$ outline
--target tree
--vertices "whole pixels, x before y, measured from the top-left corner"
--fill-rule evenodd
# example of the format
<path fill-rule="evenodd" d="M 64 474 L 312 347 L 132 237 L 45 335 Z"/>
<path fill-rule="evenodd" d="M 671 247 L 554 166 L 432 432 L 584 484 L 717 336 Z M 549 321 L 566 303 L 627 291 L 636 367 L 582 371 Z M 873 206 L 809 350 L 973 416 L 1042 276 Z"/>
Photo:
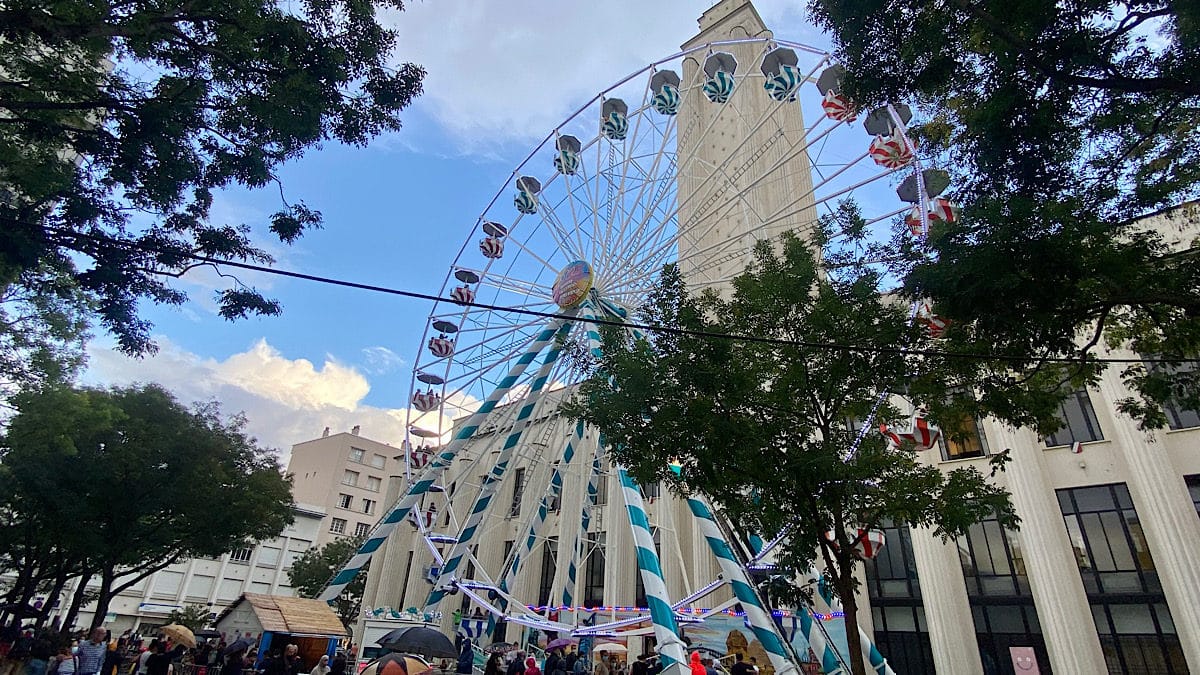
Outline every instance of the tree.
<path fill-rule="evenodd" d="M 207 607 L 202 605 L 188 604 L 179 609 L 172 610 L 168 615 L 167 619 L 168 623 L 174 623 L 185 626 L 195 632 L 202 630 L 211 623 L 211 610 Z"/>
<path fill-rule="evenodd" d="M 87 316 L 92 309 L 87 298 L 78 288 L 66 270 L 43 267 L 26 271 L 17 283 L 0 286 L 0 375 L 0 406 L 18 391 L 65 383 L 71 380 L 84 361 L 84 344 L 89 336 Z"/>
<path fill-rule="evenodd" d="M 102 622 L 112 597 L 166 566 L 191 556 L 216 556 L 253 541 L 276 536 L 291 520 L 290 480 L 282 476 L 274 456 L 243 433 L 244 420 L 237 416 L 226 421 L 214 403 L 187 409 L 160 387 L 150 385 L 111 390 L 56 388 L 18 395 L 14 400 L 17 410 L 0 440 L 0 468 L 5 479 L 1 495 L 14 535 L 0 537 L 0 559 L 21 576 L 56 579 L 60 563 L 79 576 L 77 596 L 72 605 L 77 612 L 89 580 L 99 578 L 93 624 Z M 34 531 L 47 546 L 18 548 L 15 534 Z M 75 619 L 70 611 L 66 625 Z"/>
<path fill-rule="evenodd" d="M 914 103 L 921 123 L 913 129 L 922 151 L 952 172 L 951 196 L 962 207 L 960 221 L 931 229 L 928 256 L 912 257 L 896 267 L 909 297 L 932 297 L 938 312 L 956 324 L 946 348 L 967 352 L 998 354 L 1009 360 L 960 365 L 960 375 L 986 391 L 976 409 L 1047 432 L 1055 427 L 1053 395 L 1096 380 L 1104 366 L 1093 361 L 1095 348 L 1107 344 L 1175 362 L 1153 368 L 1138 364 L 1124 369 L 1121 376 L 1140 396 L 1121 405 L 1147 428 L 1166 425 L 1161 406 L 1171 400 L 1185 407 L 1200 408 L 1200 376 L 1185 366 L 1200 353 L 1200 259 L 1191 252 L 1179 252 L 1137 219 L 1197 197 L 1200 186 L 1200 7 L 1167 0 L 1128 1 L 952 0 L 936 3 L 915 0 L 810 0 L 811 17 L 831 34 L 847 70 L 846 93 L 864 109 L 890 101 Z M 1194 207 L 1166 214 L 1170 228 L 1200 216 Z M 1067 366 L 1048 366 L 1045 357 L 1070 357 Z"/>
<path fill-rule="evenodd" d="M 669 266 L 647 305 L 646 323 L 709 334 L 655 333 L 649 341 L 627 342 L 619 332 L 606 330 L 596 376 L 587 380 L 567 412 L 597 426 L 611 445 L 613 455 L 641 482 L 660 480 L 707 495 L 729 520 L 768 539 L 786 534 L 779 561 L 792 577 L 805 574 L 818 558 L 843 604 L 851 646 L 856 644 L 857 625 L 854 569 L 862 561 L 861 532 L 891 521 L 933 527 L 945 538 L 963 534 L 971 524 L 994 515 L 1006 526 L 1016 526 L 1017 518 L 1005 492 L 972 467 L 945 472 L 917 461 L 911 449 L 892 450 L 878 433 L 867 433 L 854 451 L 857 434 L 849 421 L 866 419 L 883 390 L 928 366 L 889 348 L 922 340 L 903 306 L 880 294 L 880 275 L 866 267 L 847 268 L 839 275 L 821 274 L 809 244 L 787 234 L 778 245 L 760 243 L 748 271 L 734 279 L 732 297 L 726 300 L 711 292 L 697 298 L 689 296 L 678 270 Z M 893 424 L 902 414 L 889 397 L 878 406 L 874 419 Z M 789 341 L 781 343 L 711 338 L 711 334 L 754 334 Z M 885 349 L 816 349 L 804 345 L 829 342 L 832 335 L 840 343 Z M 849 658 L 854 674 L 865 673 L 861 651 L 851 648 Z M 802 589 L 790 588 L 792 601 Z"/>
<path fill-rule="evenodd" d="M 310 548 L 297 558 L 288 571 L 289 579 L 292 586 L 302 597 L 315 598 L 319 596 L 327 584 L 341 568 L 345 561 L 351 558 L 364 541 L 363 537 L 340 537 L 317 548 Z M 351 626 L 358 618 L 365 589 L 366 574 L 360 573 L 335 600 L 334 609 L 345 625 Z"/>
<path fill-rule="evenodd" d="M 358 145 L 400 127 L 399 113 L 420 93 L 424 70 L 412 64 L 390 65 L 398 36 L 379 22 L 375 13 L 403 9 L 400 0 L 368 2 L 302 0 L 294 5 L 256 0 L 186 0 L 109 2 L 16 0 L 0 6 L 0 288 L 33 282 L 25 274 L 46 266 L 73 270 L 78 287 L 95 302 L 94 312 L 127 353 L 140 354 L 152 349 L 149 323 L 138 315 L 139 301 L 180 304 L 186 296 L 167 282 L 200 264 L 191 255 L 265 263 L 272 259 L 245 224 L 211 222 L 210 211 L 215 193 L 234 185 L 256 188 L 279 182 L 277 168 L 329 140 Z M 270 218 L 269 234 L 287 245 L 322 222 L 320 213 L 300 201 L 288 202 L 279 183 L 282 208 Z M 280 312 L 278 304 L 236 280 L 219 294 L 220 314 L 228 319 Z"/>

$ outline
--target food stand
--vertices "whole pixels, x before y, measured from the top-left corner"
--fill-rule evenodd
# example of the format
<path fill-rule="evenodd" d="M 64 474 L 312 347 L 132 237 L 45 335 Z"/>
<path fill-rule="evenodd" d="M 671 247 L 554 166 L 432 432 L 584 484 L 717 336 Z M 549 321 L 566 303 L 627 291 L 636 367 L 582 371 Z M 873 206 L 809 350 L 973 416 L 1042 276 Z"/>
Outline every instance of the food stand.
<path fill-rule="evenodd" d="M 303 663 L 302 672 L 309 672 L 317 663 L 321 655 L 330 655 L 331 661 L 340 641 L 348 635 L 340 619 L 327 604 L 319 600 L 249 593 L 245 593 L 218 617 L 215 626 L 230 642 L 242 638 L 257 644 L 255 663 L 258 668 L 269 652 L 295 644 Z"/>

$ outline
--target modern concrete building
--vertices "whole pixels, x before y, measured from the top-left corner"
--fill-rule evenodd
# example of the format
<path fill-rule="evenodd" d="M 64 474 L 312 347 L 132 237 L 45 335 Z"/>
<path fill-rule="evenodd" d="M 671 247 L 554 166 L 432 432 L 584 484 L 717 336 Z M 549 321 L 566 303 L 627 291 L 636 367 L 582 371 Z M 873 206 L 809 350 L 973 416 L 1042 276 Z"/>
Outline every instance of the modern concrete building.
<path fill-rule="evenodd" d="M 116 633 L 129 629 L 144 632 L 151 628 L 166 624 L 168 613 L 189 604 L 208 607 L 214 618 L 246 592 L 288 596 L 293 594 L 287 574 L 293 562 L 316 541 L 326 514 L 320 507 L 297 503 L 293 508 L 294 521 L 278 537 L 227 553 L 217 558 L 197 558 L 174 564 L 137 583 L 113 599 L 103 625 Z M 84 608 L 76 622 L 80 626 L 90 625 L 94 604 Z M 70 583 L 62 595 L 61 607 L 65 610 L 75 589 Z"/>
<path fill-rule="evenodd" d="M 294 500 L 319 505 L 326 515 L 316 541 L 318 547 L 339 537 L 363 537 L 381 516 L 385 485 L 389 475 L 396 471 L 398 457 L 403 460 L 402 449 L 360 436 L 357 425 L 351 431 L 331 434 L 327 427 L 320 438 L 293 445 L 287 472 L 292 476 Z"/>

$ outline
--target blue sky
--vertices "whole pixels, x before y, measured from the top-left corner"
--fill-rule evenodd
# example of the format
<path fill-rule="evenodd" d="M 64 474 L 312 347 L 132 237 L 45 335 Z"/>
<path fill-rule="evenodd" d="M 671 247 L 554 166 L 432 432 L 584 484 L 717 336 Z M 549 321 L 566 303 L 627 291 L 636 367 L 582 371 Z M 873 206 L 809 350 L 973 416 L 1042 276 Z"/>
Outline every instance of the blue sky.
<path fill-rule="evenodd" d="M 595 93 L 649 62 L 673 53 L 696 31 L 696 18 L 711 4 L 705 0 L 659 3 L 612 0 L 606 3 L 480 2 L 442 0 L 412 3 L 404 13 L 383 17 L 402 33 L 396 60 L 420 63 L 429 71 L 424 94 L 404 115 L 404 129 L 361 149 L 330 144 L 285 167 L 281 174 L 289 200 L 301 200 L 324 214 L 326 226 L 287 248 L 271 245 L 281 268 L 436 294 L 448 269 L 484 207 L 535 143 Z M 251 431 L 266 445 L 285 451 L 294 443 L 317 436 L 326 425 L 339 432 L 361 423 L 364 436 L 399 444 L 412 364 L 430 307 L 424 302 L 279 278 L 238 275 L 284 303 L 283 316 L 228 323 L 214 314 L 213 292 L 225 282 L 202 270 L 179 282 L 192 298 L 181 308 L 145 307 L 144 314 L 155 323 L 159 355 L 135 361 L 117 355 L 107 335 L 98 335 L 90 347 L 90 364 L 84 378 L 91 385 L 160 381 L 185 400 L 219 399 L 230 412 L 245 411 Z M 214 204 L 215 219 L 259 225 L 280 205 L 277 191 L 227 191 Z M 778 37 L 825 47 L 828 41 L 805 22 L 801 3 L 762 0 L 755 5 Z"/>

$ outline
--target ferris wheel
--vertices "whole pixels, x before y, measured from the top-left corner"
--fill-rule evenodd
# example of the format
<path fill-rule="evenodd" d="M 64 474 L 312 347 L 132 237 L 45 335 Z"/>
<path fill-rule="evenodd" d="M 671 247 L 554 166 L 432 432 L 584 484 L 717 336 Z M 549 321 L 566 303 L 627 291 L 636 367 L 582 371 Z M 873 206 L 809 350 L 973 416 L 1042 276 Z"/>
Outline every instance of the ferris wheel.
<path fill-rule="evenodd" d="M 921 238 L 933 221 L 955 219 L 955 207 L 939 195 L 949 186 L 944 173 L 923 167 L 906 130 L 912 114 L 903 104 L 858 111 L 841 92 L 842 69 L 824 51 L 784 40 L 751 38 L 698 45 L 647 66 L 601 92 L 558 126 L 520 163 L 481 214 L 447 273 L 421 342 L 412 382 L 407 490 L 321 597 L 334 598 L 397 527 L 415 528 L 437 562 L 427 608 L 458 592 L 498 619 L 576 636 L 652 631 L 665 664 L 685 662 L 677 626 L 705 618 L 680 611 L 713 587 L 727 584 L 778 673 L 794 672 L 796 658 L 754 588 L 754 573 L 771 546 L 747 547 L 698 495 L 687 500 L 697 529 L 712 546 L 720 576 L 694 582 L 695 592 L 684 598 L 668 597 L 640 489 L 619 465 L 610 468 L 603 445 L 580 424 L 552 416 L 553 407 L 580 377 L 579 355 L 598 354 L 598 321 L 630 321 L 667 263 L 677 264 L 691 290 L 722 289 L 745 268 L 755 244 L 790 230 L 804 237 L 824 215 L 836 220 L 837 203 L 851 198 L 880 240 L 902 228 Z M 575 573 L 588 544 L 584 539 L 595 507 L 597 480 L 606 473 L 621 485 L 648 605 L 642 616 L 585 626 L 576 608 Z M 533 545 L 553 536 L 564 548 L 559 564 L 569 567 L 558 612 L 511 592 Z M 528 508 L 514 548 L 488 565 L 478 550 L 487 544 L 494 517 L 512 506 L 498 495 L 518 464 L 542 480 L 525 492 Z M 826 671 L 834 673 L 840 660 L 811 619 L 801 627 Z M 574 476 L 584 485 L 576 512 L 547 517 Z M 878 673 L 891 671 L 865 635 L 861 646 Z M 927 307 L 918 317 L 932 326 L 939 320 Z M 876 550 L 882 542 L 870 535 L 863 545 Z"/>

